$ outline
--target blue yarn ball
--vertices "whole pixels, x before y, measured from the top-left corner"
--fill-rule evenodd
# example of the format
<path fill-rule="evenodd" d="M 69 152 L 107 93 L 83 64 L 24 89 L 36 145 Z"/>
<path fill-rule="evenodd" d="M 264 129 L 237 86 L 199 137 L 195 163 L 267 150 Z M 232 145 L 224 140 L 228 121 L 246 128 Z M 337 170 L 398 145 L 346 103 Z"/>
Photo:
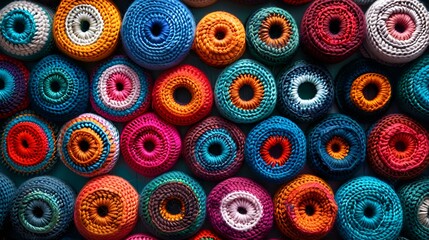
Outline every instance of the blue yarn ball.
<path fill-rule="evenodd" d="M 10 210 L 15 193 L 16 189 L 15 185 L 7 176 L 0 173 L 0 230 L 2 229 L 4 220 L 6 219 Z"/>

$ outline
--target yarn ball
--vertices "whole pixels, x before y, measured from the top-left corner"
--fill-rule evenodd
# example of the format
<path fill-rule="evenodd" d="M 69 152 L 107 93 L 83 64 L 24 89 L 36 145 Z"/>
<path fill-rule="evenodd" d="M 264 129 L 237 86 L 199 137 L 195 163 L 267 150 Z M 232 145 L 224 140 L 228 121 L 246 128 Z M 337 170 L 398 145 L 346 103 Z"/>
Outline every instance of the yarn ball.
<path fill-rule="evenodd" d="M 355 3 L 361 6 L 363 6 L 371 4 L 375 2 L 377 0 L 354 0 Z"/>
<path fill-rule="evenodd" d="M 3 228 L 3 224 L 6 219 L 7 218 L 14 199 L 16 188 L 14 182 L 5 175 L 4 176 L 1 172 L 0 175 L 0 230 L 4 229 Z"/>
<path fill-rule="evenodd" d="M 218 1 L 216 0 L 182 0 L 182 2 L 186 4 L 188 6 L 194 8 L 201 8 L 206 7 L 212 5 Z"/>
<path fill-rule="evenodd" d="M 222 240 L 218 236 L 211 231 L 205 229 L 200 231 L 189 240 Z"/>
<path fill-rule="evenodd" d="M 130 235 L 127 239 L 126 237 L 126 240 L 156 240 L 156 238 L 150 236 L 145 234 L 136 234 L 131 236 Z"/>

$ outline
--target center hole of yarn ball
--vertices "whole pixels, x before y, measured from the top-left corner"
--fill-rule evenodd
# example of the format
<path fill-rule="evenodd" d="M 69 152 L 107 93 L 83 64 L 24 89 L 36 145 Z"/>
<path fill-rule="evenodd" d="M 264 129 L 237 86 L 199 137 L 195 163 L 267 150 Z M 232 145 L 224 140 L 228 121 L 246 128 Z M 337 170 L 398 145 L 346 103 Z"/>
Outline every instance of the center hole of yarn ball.
<path fill-rule="evenodd" d="M 16 20 L 13 24 L 13 29 L 16 33 L 20 33 L 19 34 L 24 32 L 25 30 L 25 23 L 21 20 Z"/>
<path fill-rule="evenodd" d="M 5 82 L 1 77 L 0 79 L 0 90 L 3 90 L 5 87 Z"/>
<path fill-rule="evenodd" d="M 406 145 L 403 141 L 397 141 L 395 144 L 395 149 L 400 152 L 404 152 L 405 151 L 407 146 Z"/>
<path fill-rule="evenodd" d="M 220 144 L 216 143 L 210 145 L 208 150 L 210 154 L 214 156 L 218 156 L 222 154 L 222 146 Z"/>
<path fill-rule="evenodd" d="M 334 35 L 339 33 L 340 32 L 341 22 L 339 19 L 336 18 L 332 19 L 329 23 L 329 30 L 331 34 L 335 34 Z"/>
<path fill-rule="evenodd" d="M 332 151 L 336 153 L 340 151 L 341 147 L 338 143 L 334 143 L 331 148 Z"/>
<path fill-rule="evenodd" d="M 155 36 L 155 37 L 160 35 L 162 31 L 162 27 L 160 23 L 156 22 L 151 26 L 150 32 L 151 30 L 152 35 Z"/>
<path fill-rule="evenodd" d="M 313 83 L 309 82 L 303 82 L 298 88 L 298 94 L 301 99 L 308 100 L 314 98 L 317 92 L 316 86 Z"/>
<path fill-rule="evenodd" d="M 254 91 L 252 87 L 250 85 L 246 84 L 239 89 L 239 97 L 244 101 L 248 101 L 252 99 L 253 99 L 254 95 Z"/>
<path fill-rule="evenodd" d="M 40 218 L 43 217 L 44 213 L 42 209 L 43 208 L 38 207 L 34 207 L 33 211 L 32 209 L 32 213 L 36 218 Z"/>
<path fill-rule="evenodd" d="M 52 83 L 51 81 L 50 87 L 53 92 L 59 92 L 61 88 L 60 83 L 57 81 L 53 81 Z"/>
<path fill-rule="evenodd" d="M 21 145 L 25 148 L 29 148 L 29 144 L 28 144 L 27 140 L 23 139 L 21 142 Z"/>
<path fill-rule="evenodd" d="M 403 22 L 399 22 L 397 23 L 396 23 L 394 27 L 397 32 L 400 33 L 404 33 L 406 31 L 407 27 Z"/>
<path fill-rule="evenodd" d="M 86 141 L 80 141 L 78 145 L 80 150 L 84 152 L 88 151 L 90 146 L 88 142 Z"/>
<path fill-rule="evenodd" d="M 155 144 L 151 141 L 145 141 L 143 145 L 144 149 L 148 152 L 152 152 L 155 148 Z"/>
<path fill-rule="evenodd" d="M 189 104 L 192 98 L 190 91 L 187 88 L 183 87 L 178 87 L 174 92 L 174 100 L 181 105 L 185 105 Z"/>
<path fill-rule="evenodd" d="M 177 214 L 181 213 L 182 205 L 181 201 L 177 199 L 172 199 L 168 201 L 166 207 L 167 212 L 173 215 L 177 215 Z"/>
<path fill-rule="evenodd" d="M 271 39 L 277 39 L 281 37 L 283 33 L 283 30 L 281 25 L 276 23 L 274 24 L 272 24 L 269 29 L 269 35 Z"/>
<path fill-rule="evenodd" d="M 281 144 L 277 144 L 273 146 L 269 149 L 269 152 L 270 156 L 276 159 L 280 158 L 281 154 L 282 156 L 283 150 L 283 146 L 282 148 Z"/>
<path fill-rule="evenodd" d="M 90 25 L 89 21 L 85 20 L 84 20 L 80 22 L 80 28 L 82 32 L 87 32 L 89 30 L 90 26 Z"/>
<path fill-rule="evenodd" d="M 247 214 L 247 212 L 246 208 L 240 206 L 240 207 L 237 208 L 237 210 L 240 214 L 245 215 Z"/>
<path fill-rule="evenodd" d="M 222 30 L 218 30 L 217 32 L 216 30 L 215 37 L 217 40 L 221 40 L 225 38 L 226 35 L 224 31 Z"/>
<path fill-rule="evenodd" d="M 108 215 L 108 207 L 106 206 L 99 206 L 97 209 L 97 213 L 100 217 L 104 217 Z"/>
<path fill-rule="evenodd" d="M 379 89 L 378 88 L 376 85 L 371 83 L 371 84 L 366 85 L 363 90 L 363 94 L 365 99 L 370 100 L 372 100 L 376 98 L 378 94 Z"/>
<path fill-rule="evenodd" d="M 122 83 L 118 82 L 115 84 L 115 86 L 117 91 L 123 91 L 124 89 L 124 85 Z"/>
<path fill-rule="evenodd" d="M 310 216 L 314 215 L 315 211 L 314 207 L 310 205 L 308 205 L 305 207 L 305 211 L 308 216 Z"/>
<path fill-rule="evenodd" d="M 375 212 L 373 208 L 371 207 L 366 207 L 364 210 L 364 215 L 368 218 L 372 218 L 375 214 Z"/>

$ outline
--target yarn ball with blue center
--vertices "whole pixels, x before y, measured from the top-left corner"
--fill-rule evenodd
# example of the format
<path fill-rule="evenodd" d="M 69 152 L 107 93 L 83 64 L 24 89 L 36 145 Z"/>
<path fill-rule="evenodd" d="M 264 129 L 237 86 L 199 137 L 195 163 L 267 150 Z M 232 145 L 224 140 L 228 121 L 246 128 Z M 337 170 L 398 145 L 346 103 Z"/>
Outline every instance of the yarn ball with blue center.
<path fill-rule="evenodd" d="M 12 204 L 13 199 L 15 195 L 16 188 L 15 185 L 12 180 L 10 180 L 7 176 L 0 173 L 0 231 L 1 231 L 3 227 L 3 223 L 8 215 Z"/>
<path fill-rule="evenodd" d="M 180 63 L 188 54 L 191 49 L 193 43 L 196 25 L 193 15 L 187 7 L 179 1 L 175 0 L 136 0 L 128 9 L 124 17 L 121 31 L 123 47 L 128 56 L 136 63 L 145 68 L 152 70 L 164 70 L 172 67 Z"/>

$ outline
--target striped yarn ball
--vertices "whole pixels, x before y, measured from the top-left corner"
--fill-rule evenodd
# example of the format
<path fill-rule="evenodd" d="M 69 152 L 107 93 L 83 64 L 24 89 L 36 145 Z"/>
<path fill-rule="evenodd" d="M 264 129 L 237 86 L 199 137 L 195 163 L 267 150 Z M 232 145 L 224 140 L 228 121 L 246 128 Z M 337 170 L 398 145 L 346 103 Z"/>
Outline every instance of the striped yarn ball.
<path fill-rule="evenodd" d="M 10 210 L 15 196 L 16 188 L 14 182 L 5 175 L 4 176 L 1 172 L 0 175 L 0 231 L 3 230 L 3 224 L 6 219 L 9 215 Z"/>
<path fill-rule="evenodd" d="M 218 236 L 211 231 L 209 230 L 202 230 L 200 231 L 189 240 L 222 240 Z"/>
<path fill-rule="evenodd" d="M 130 236 L 125 239 L 126 240 L 156 240 L 156 238 L 150 236 L 145 234 L 137 234 Z"/>

